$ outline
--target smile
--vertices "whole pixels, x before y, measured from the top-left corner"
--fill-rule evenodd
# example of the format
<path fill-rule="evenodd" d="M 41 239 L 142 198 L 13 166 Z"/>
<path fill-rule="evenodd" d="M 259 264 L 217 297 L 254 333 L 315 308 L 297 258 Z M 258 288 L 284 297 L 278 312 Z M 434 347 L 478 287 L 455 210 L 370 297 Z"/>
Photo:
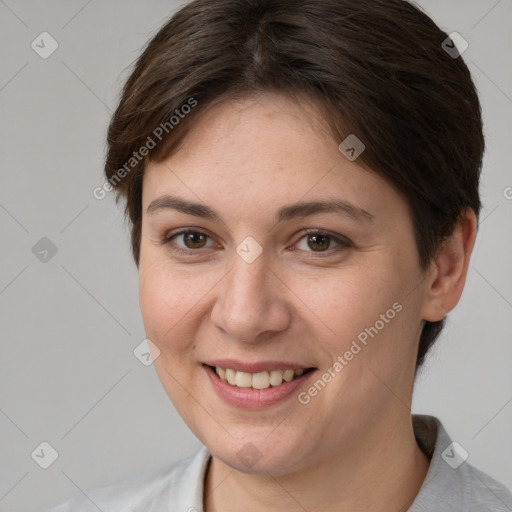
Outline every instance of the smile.
<path fill-rule="evenodd" d="M 276 404 L 289 398 L 303 386 L 306 380 L 316 373 L 317 368 L 306 368 L 262 370 L 259 363 L 255 373 L 230 368 L 216 365 L 203 364 L 203 367 L 216 395 L 229 405 L 239 408 L 254 409 L 262 409 Z"/>
<path fill-rule="evenodd" d="M 229 368 L 224 368 L 217 366 L 213 367 L 209 366 L 219 377 L 223 381 L 233 386 L 243 388 L 266 389 L 272 386 L 275 387 L 280 385 L 284 382 L 289 382 L 302 375 L 307 372 L 312 370 L 312 368 L 306 369 L 300 369 L 272 370 L 253 373 L 239 371 Z"/>

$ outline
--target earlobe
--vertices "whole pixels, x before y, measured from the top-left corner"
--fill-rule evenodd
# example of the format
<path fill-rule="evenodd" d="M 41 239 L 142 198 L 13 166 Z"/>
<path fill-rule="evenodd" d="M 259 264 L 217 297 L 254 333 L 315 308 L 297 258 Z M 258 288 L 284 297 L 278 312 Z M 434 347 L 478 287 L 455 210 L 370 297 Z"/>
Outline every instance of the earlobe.
<path fill-rule="evenodd" d="M 459 219 L 451 235 L 443 241 L 433 262 L 428 280 L 429 286 L 423 308 L 423 319 L 432 322 L 442 320 L 457 304 L 464 288 L 471 255 L 476 237 L 477 226 L 475 213 L 471 208 L 467 208 Z"/>

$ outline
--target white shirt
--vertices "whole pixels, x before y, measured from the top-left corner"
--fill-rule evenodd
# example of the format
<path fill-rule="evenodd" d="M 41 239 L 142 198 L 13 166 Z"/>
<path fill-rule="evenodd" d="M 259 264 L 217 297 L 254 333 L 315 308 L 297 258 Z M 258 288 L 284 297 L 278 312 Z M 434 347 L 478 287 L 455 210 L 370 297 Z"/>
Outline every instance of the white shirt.
<path fill-rule="evenodd" d="M 413 427 L 418 444 L 431 460 L 428 472 L 421 488 L 408 512 L 512 512 L 512 494 L 506 487 L 472 466 L 465 459 L 464 452 L 454 445 L 439 420 L 435 417 L 423 415 L 413 415 Z M 205 473 L 211 456 L 204 445 L 195 455 L 156 472 L 120 483 L 87 491 L 52 509 L 47 512 L 141 512 L 203 512 L 203 489 Z M 404 504 L 396 504 L 398 510 Z"/>

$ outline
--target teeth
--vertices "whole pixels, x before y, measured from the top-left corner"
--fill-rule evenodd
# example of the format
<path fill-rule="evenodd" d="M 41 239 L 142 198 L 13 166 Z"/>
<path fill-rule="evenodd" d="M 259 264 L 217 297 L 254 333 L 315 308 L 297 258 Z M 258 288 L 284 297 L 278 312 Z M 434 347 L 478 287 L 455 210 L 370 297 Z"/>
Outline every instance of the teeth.
<path fill-rule="evenodd" d="M 275 370 L 270 372 L 270 385 L 275 386 L 279 385 L 282 383 L 283 379 L 283 372 L 279 370 Z"/>
<path fill-rule="evenodd" d="M 238 371 L 231 369 L 226 369 L 216 366 L 215 370 L 220 379 L 234 386 L 246 388 L 251 387 L 255 389 L 266 389 L 272 386 L 278 386 L 284 382 L 289 382 L 295 378 L 304 374 L 305 369 L 300 369 L 294 370 L 290 369 L 284 370 L 276 370 L 253 373 Z"/>
<path fill-rule="evenodd" d="M 235 381 L 236 386 L 241 387 L 251 387 L 252 385 L 252 376 L 250 373 L 240 372 L 236 372 Z"/>
<path fill-rule="evenodd" d="M 294 377 L 294 371 L 292 370 L 285 370 L 283 373 L 283 379 L 287 382 L 291 381 Z"/>
<path fill-rule="evenodd" d="M 226 369 L 226 379 L 228 383 L 232 385 L 236 385 L 236 373 L 234 370 L 230 369 Z"/>

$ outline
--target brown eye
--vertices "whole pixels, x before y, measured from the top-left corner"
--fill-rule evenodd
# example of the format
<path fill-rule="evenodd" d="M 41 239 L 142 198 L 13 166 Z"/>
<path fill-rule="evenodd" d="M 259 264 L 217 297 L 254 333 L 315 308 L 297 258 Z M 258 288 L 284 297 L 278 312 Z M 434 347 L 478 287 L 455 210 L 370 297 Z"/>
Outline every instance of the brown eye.
<path fill-rule="evenodd" d="M 317 230 L 311 230 L 311 232 L 302 237 L 296 245 L 301 250 L 311 253 L 332 253 L 351 247 L 351 243 L 329 233 Z"/>
<path fill-rule="evenodd" d="M 329 249 L 330 243 L 330 237 L 323 235 L 308 235 L 308 246 L 315 251 L 320 250 Z"/>
<path fill-rule="evenodd" d="M 207 242 L 210 237 L 206 234 L 202 232 L 188 229 L 190 230 L 183 230 L 179 232 L 167 235 L 162 241 L 162 244 L 168 246 L 172 251 L 190 254 L 201 251 L 200 250 L 208 247 Z M 181 239 L 180 243 L 177 242 Z"/>
<path fill-rule="evenodd" d="M 205 245 L 207 237 L 204 233 L 196 232 L 190 232 L 182 233 L 184 243 L 187 248 L 194 249 L 201 248 Z"/>

